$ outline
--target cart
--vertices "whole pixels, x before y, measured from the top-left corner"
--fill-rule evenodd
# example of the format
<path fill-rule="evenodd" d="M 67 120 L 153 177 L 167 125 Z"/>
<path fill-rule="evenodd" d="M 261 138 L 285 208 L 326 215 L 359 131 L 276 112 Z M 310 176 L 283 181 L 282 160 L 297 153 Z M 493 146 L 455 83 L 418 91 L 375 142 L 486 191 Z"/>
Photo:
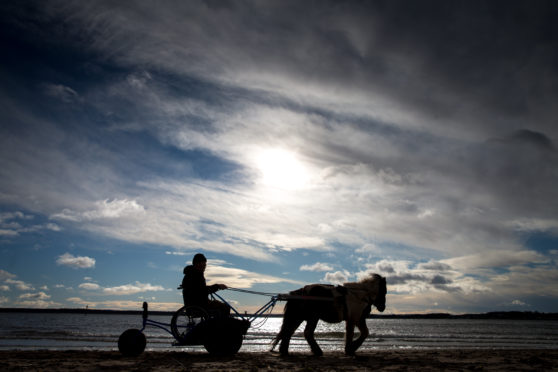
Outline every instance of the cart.
<path fill-rule="evenodd" d="M 148 326 L 159 328 L 171 334 L 174 338 L 173 346 L 192 346 L 203 345 L 210 354 L 221 355 L 229 355 L 237 353 L 241 346 L 248 329 L 254 320 L 271 312 L 278 301 L 285 300 L 286 295 L 278 294 L 264 294 L 271 296 L 270 300 L 255 313 L 250 316 L 244 316 L 220 296 L 215 293 L 211 295 L 228 305 L 232 310 L 234 314 L 228 317 L 224 317 L 209 313 L 203 307 L 193 306 L 183 306 L 174 313 L 169 324 L 149 319 L 147 302 L 143 302 L 143 325 L 141 329 L 132 328 L 125 331 L 120 335 L 118 342 L 119 351 L 126 356 L 139 356 L 144 350 L 147 342 L 144 331 Z M 265 293 L 244 290 L 233 288 L 228 289 L 242 292 L 260 294 Z"/>

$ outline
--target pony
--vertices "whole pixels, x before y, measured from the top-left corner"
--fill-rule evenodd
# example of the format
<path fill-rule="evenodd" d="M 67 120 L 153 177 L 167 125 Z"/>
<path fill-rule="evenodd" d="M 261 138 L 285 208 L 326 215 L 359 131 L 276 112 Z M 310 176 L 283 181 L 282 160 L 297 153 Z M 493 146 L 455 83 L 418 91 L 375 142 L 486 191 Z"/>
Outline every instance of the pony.
<path fill-rule="evenodd" d="M 345 354 L 353 356 L 369 334 L 366 323 L 366 319 L 374 305 L 381 313 L 385 310 L 385 305 L 387 289 L 385 278 L 377 274 L 371 274 L 359 282 L 345 283 L 341 286 L 318 284 L 312 284 L 291 292 L 284 297 L 287 301 L 284 310 L 283 322 L 280 330 L 272 342 L 271 351 L 275 349 L 276 345 L 281 342 L 279 352 L 283 355 L 288 355 L 288 350 L 291 337 L 295 331 L 303 321 L 307 321 L 304 335 L 314 355 L 319 356 L 324 354 L 314 338 L 314 331 L 320 319 L 329 323 L 338 323 L 344 320 L 346 324 L 345 345 Z M 355 325 L 361 333 L 357 339 L 353 340 Z"/>

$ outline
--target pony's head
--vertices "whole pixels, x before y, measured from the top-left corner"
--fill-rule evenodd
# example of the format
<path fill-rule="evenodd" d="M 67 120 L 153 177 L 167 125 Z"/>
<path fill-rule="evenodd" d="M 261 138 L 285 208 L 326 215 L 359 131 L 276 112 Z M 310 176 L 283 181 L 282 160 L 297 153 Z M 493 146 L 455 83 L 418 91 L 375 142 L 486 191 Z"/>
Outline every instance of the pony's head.
<path fill-rule="evenodd" d="M 383 312 L 385 309 L 386 297 L 387 291 L 386 278 L 378 275 L 378 293 L 373 303 L 373 305 L 379 310 L 377 311 Z"/>
<path fill-rule="evenodd" d="M 367 301 L 370 305 L 374 305 L 381 313 L 385 310 L 386 296 L 387 291 L 386 282 L 385 278 L 377 274 L 371 274 L 360 281 L 357 285 L 364 289 L 368 292 L 368 297 Z M 351 283 L 345 283 L 345 286 L 351 285 Z"/>

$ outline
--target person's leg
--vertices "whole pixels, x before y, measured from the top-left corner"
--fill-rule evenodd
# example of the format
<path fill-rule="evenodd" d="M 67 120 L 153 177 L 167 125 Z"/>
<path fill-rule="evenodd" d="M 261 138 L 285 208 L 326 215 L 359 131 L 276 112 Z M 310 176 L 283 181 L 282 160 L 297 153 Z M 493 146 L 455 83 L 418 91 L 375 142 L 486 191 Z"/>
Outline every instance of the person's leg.
<path fill-rule="evenodd" d="M 220 301 L 214 300 L 210 300 L 208 303 L 207 307 L 209 312 L 211 313 L 215 313 L 217 317 L 228 317 L 230 314 L 230 307 L 226 304 Z"/>

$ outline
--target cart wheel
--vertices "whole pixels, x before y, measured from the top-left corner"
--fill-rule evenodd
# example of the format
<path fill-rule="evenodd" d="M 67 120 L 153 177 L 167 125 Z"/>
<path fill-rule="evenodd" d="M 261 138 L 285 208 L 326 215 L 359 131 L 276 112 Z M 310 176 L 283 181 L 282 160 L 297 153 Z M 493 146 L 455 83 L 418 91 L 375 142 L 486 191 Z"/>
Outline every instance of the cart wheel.
<path fill-rule="evenodd" d="M 205 349 L 211 354 L 218 355 L 229 355 L 236 354 L 242 346 L 243 338 L 242 334 L 232 332 L 234 333 L 228 333 L 214 334 L 206 338 L 204 345 Z"/>
<path fill-rule="evenodd" d="M 209 316 L 205 309 L 197 306 L 184 306 L 175 312 L 171 320 L 171 332 L 177 341 L 182 344 L 192 344 L 201 343 L 194 339 L 198 332 L 191 332 L 200 324 L 209 319 Z M 191 337 L 187 337 L 189 333 Z"/>
<path fill-rule="evenodd" d="M 209 326 L 205 337 L 204 344 L 205 349 L 211 354 L 220 355 L 231 355 L 238 352 L 242 345 L 244 335 L 247 327 L 239 326 L 239 321 L 234 319 L 229 318 L 227 319 L 219 319 L 212 323 L 210 327 Z"/>
<path fill-rule="evenodd" d="M 146 337 L 140 330 L 136 329 L 128 329 L 121 334 L 118 341 L 118 347 L 120 352 L 125 356 L 137 356 L 141 354 L 144 350 L 146 346 Z"/>

